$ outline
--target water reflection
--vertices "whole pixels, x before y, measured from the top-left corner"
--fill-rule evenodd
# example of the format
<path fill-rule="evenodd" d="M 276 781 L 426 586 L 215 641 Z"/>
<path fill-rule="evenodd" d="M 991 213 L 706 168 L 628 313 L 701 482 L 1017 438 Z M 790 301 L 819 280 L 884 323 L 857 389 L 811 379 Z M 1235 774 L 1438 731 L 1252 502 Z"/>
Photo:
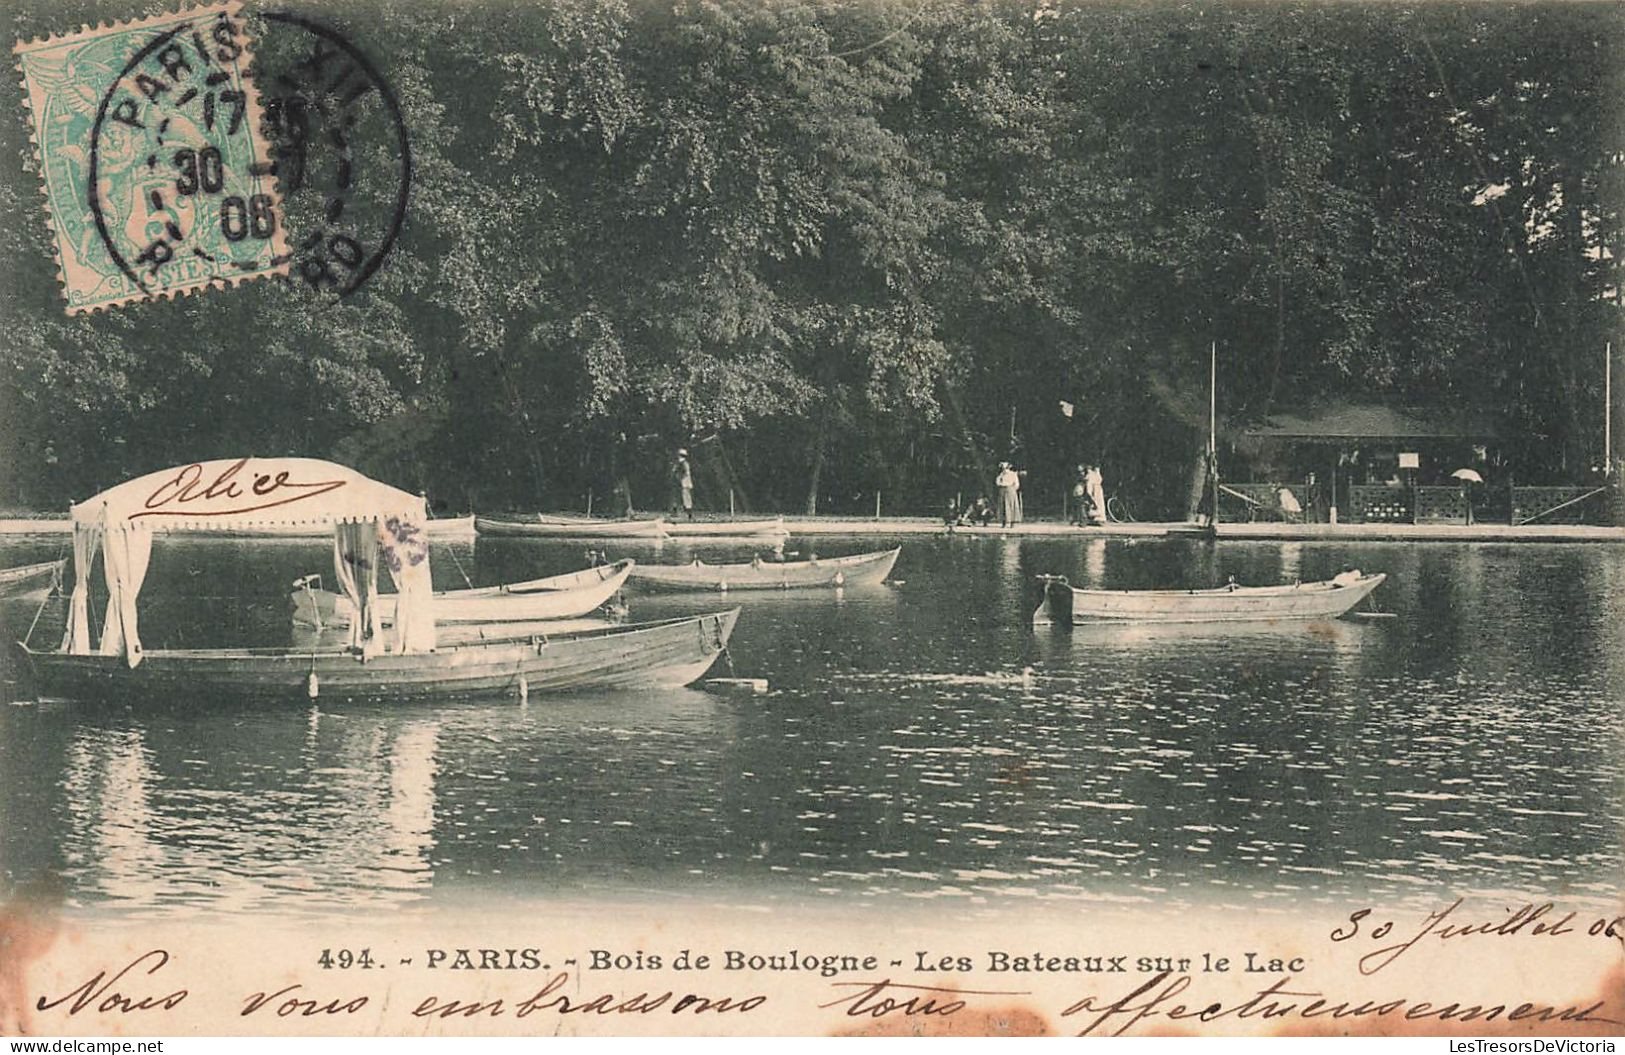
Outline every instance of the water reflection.
<path fill-rule="evenodd" d="M 53 872 L 67 878 L 74 901 L 145 913 L 209 910 L 318 912 L 428 903 L 509 890 L 563 897 L 625 892 L 752 899 L 836 897 L 865 905 L 895 898 L 1213 901 L 1260 907 L 1376 896 L 1433 903 L 1441 891 L 1614 898 L 1621 864 L 1624 556 L 1613 548 L 1295 544 L 1289 547 L 1130 540 L 907 539 L 895 586 L 729 595 L 746 609 L 729 651 L 735 673 L 769 679 L 767 697 L 731 697 L 692 690 L 431 705 L 265 708 L 218 702 L 142 710 L 32 705 L 26 674 L 10 666 L 0 716 L 0 868 L 7 888 Z M 1031 628 L 1039 571 L 1109 588 L 1323 579 L 1347 564 L 1391 575 L 1375 600 L 1399 618 L 1380 622 Z M 213 644 L 286 632 L 285 584 L 327 557 L 321 546 L 236 544 L 161 552 L 150 581 L 192 590 L 144 612 L 143 629 L 161 638 Z M 580 562 L 578 545 L 499 540 L 463 567 L 476 584 L 555 573 Z M 716 608 L 715 594 L 632 596 L 634 619 Z M 858 552 L 889 542 L 819 539 L 819 552 Z M 19 635 L 34 609 L 7 604 L 0 613 Z"/>

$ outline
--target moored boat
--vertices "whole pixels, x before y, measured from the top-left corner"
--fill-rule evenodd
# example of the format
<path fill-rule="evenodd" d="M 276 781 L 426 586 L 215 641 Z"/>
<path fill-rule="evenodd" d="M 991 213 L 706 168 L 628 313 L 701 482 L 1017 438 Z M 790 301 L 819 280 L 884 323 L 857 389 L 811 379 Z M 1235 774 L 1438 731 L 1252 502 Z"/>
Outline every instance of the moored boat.
<path fill-rule="evenodd" d="M 772 519 L 749 521 L 670 521 L 665 524 L 665 530 L 671 537 L 686 538 L 735 537 L 784 536 L 789 534 L 784 522 L 784 518 L 780 516 Z"/>
<path fill-rule="evenodd" d="M 51 561 L 0 569 L 0 593 L 22 592 L 40 586 L 59 582 L 62 571 L 66 563 L 65 559 Z"/>
<path fill-rule="evenodd" d="M 476 516 L 475 523 L 478 534 L 499 537 L 542 537 L 591 539 L 596 538 L 665 538 L 665 522 L 660 518 L 649 520 L 610 520 L 579 517 L 558 517 L 538 515 L 537 521 L 512 521 Z"/>
<path fill-rule="evenodd" d="M 471 538 L 476 533 L 475 517 L 471 514 L 467 516 L 434 518 L 427 521 L 424 528 L 431 539 Z"/>
<path fill-rule="evenodd" d="M 831 558 L 816 558 L 804 561 L 766 561 L 757 559 L 747 563 L 709 564 L 699 560 L 679 565 L 641 563 L 632 569 L 629 582 L 661 589 L 694 590 L 737 590 L 851 586 L 884 581 L 900 555 L 900 547 L 891 550 Z"/>
<path fill-rule="evenodd" d="M 273 539 L 310 539 L 327 540 L 331 535 L 331 525 L 318 521 L 293 521 L 286 523 L 258 523 L 236 529 L 224 529 L 213 533 L 216 537 L 242 539 L 268 540 Z M 475 517 L 471 514 L 463 517 L 434 518 L 426 521 L 423 526 L 428 537 L 438 540 L 472 537 L 475 533 Z"/>
<path fill-rule="evenodd" d="M 1330 619 L 1342 616 L 1372 593 L 1386 579 L 1386 574 L 1363 575 L 1356 571 L 1342 574 L 1330 580 L 1274 586 L 1240 586 L 1233 584 L 1215 589 L 1189 590 L 1115 590 L 1081 589 L 1070 586 L 1064 577 L 1039 576 L 1044 585 L 1044 600 L 1033 616 L 1035 624 L 1061 623 L 1072 624 L 1133 621 L 1191 623 Z"/>
<path fill-rule="evenodd" d="M 421 653 L 382 653 L 366 660 L 346 649 L 156 649 L 145 652 L 139 667 L 129 668 L 123 656 L 27 651 L 41 698 L 121 700 L 128 697 L 274 700 L 296 703 L 311 699 L 390 700 L 564 691 L 683 686 L 703 676 L 726 646 L 739 613 L 735 610 L 641 624 L 609 626 L 548 636 L 539 634 L 491 638 Z"/>
<path fill-rule="evenodd" d="M 550 620 L 454 624 L 437 627 L 437 648 L 519 638 L 555 638 L 590 630 L 606 629 L 625 624 L 617 619 L 595 617 Z M 348 627 L 310 627 L 295 623 L 291 635 L 292 646 L 295 651 L 328 650 L 343 648 Z"/>
<path fill-rule="evenodd" d="M 621 588 L 635 564 L 631 559 L 550 577 L 495 586 L 436 592 L 433 596 L 434 616 L 437 624 L 566 619 L 587 615 L 607 602 Z M 341 595 L 305 583 L 291 593 L 295 624 L 318 627 L 349 626 L 353 610 Z M 385 625 L 392 625 L 396 608 L 392 594 L 380 594 L 377 599 L 379 617 Z"/>
<path fill-rule="evenodd" d="M 190 464 L 128 481 L 73 507 L 74 580 L 66 629 L 58 649 L 46 652 L 21 641 L 42 695 L 65 698 L 196 697 L 210 700 L 350 698 L 378 700 L 516 692 L 521 699 L 536 691 L 683 685 L 702 676 L 726 646 L 738 616 L 737 610 L 643 624 L 605 626 L 552 635 L 484 627 L 475 641 L 465 632 L 454 645 L 438 642 L 425 500 L 335 464 L 307 459 L 242 459 Z M 334 578 L 353 614 L 342 646 L 259 648 L 142 649 L 137 600 L 150 562 L 154 533 L 235 531 L 265 524 L 325 522 L 332 532 Z M 99 553 L 108 599 L 94 648 L 89 583 Z M 395 585 L 392 626 L 381 620 L 380 568 Z"/>

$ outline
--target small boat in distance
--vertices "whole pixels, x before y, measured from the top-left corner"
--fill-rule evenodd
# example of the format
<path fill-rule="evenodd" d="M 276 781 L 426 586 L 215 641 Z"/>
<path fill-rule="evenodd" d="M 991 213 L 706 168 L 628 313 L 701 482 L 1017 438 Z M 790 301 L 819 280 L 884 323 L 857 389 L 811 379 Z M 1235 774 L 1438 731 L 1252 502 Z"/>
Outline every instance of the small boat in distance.
<path fill-rule="evenodd" d="M 590 539 L 597 538 L 642 538 L 661 539 L 666 536 L 666 525 L 662 518 L 647 520 L 612 520 L 583 517 L 568 517 L 538 514 L 536 521 L 511 521 L 476 516 L 475 524 L 478 534 L 497 537 L 542 537 Z"/>
<path fill-rule="evenodd" d="M 1238 586 L 1233 583 L 1216 589 L 1188 590 L 1106 590 L 1073 588 L 1062 576 L 1039 576 L 1044 585 L 1044 600 L 1033 616 L 1034 625 L 1132 621 L 1192 623 L 1331 619 L 1340 617 L 1371 594 L 1386 578 L 1385 574 L 1364 575 L 1355 570 L 1324 581 L 1274 586 Z"/>
<path fill-rule="evenodd" d="M 665 524 L 665 530 L 670 536 L 683 538 L 781 536 L 789 536 L 783 516 L 771 519 L 750 521 L 670 521 Z"/>
<path fill-rule="evenodd" d="M 51 561 L 0 569 L 0 593 L 13 593 L 22 592 L 45 584 L 60 585 L 61 575 L 66 563 L 65 559 Z"/>
<path fill-rule="evenodd" d="M 551 577 L 503 585 L 436 592 L 433 596 L 433 612 L 437 624 L 496 622 L 576 618 L 602 607 L 622 586 L 635 563 L 630 559 Z M 310 584 L 320 577 L 310 576 L 291 593 L 295 625 L 314 627 L 348 626 L 354 610 L 341 595 Z M 382 624 L 392 626 L 395 612 L 394 594 L 381 594 L 376 598 Z"/>
<path fill-rule="evenodd" d="M 454 517 L 432 518 L 425 523 L 425 529 L 429 537 L 435 539 L 470 538 L 476 533 L 475 517 L 471 514 L 466 516 Z"/>
<path fill-rule="evenodd" d="M 331 536 L 331 525 L 318 521 L 285 523 L 265 522 L 234 529 L 214 532 L 214 537 L 246 540 L 303 539 L 329 540 Z M 475 517 L 471 514 L 463 517 L 433 518 L 424 522 L 423 529 L 429 538 L 441 541 L 472 537 L 475 532 Z"/>
<path fill-rule="evenodd" d="M 755 590 L 824 587 L 839 587 L 882 582 L 891 571 L 900 553 L 900 547 L 892 550 L 830 558 L 815 558 L 804 561 L 765 561 L 757 559 L 747 563 L 708 564 L 697 559 L 689 564 L 675 565 L 639 563 L 632 571 L 629 582 L 658 589 L 677 590 Z"/>

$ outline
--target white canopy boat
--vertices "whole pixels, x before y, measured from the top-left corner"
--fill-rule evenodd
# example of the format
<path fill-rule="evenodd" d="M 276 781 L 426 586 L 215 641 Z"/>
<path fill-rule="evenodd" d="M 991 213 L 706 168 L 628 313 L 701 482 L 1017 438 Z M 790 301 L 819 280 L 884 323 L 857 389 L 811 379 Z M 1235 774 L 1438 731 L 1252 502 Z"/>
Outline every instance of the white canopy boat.
<path fill-rule="evenodd" d="M 1232 584 L 1215 589 L 1187 590 L 1121 590 L 1077 589 L 1060 576 L 1039 576 L 1044 585 L 1044 601 L 1032 617 L 1036 626 L 1053 623 L 1076 624 L 1125 621 L 1187 623 L 1331 619 L 1344 615 L 1373 592 L 1387 577 L 1383 574 L 1364 575 L 1355 570 L 1324 581 L 1274 586 L 1240 586 Z"/>
<path fill-rule="evenodd" d="M 319 698 L 395 699 L 558 690 L 684 685 L 702 676 L 728 644 L 739 610 L 648 623 L 592 628 L 555 635 L 503 633 L 492 624 L 483 640 L 443 646 L 437 640 L 424 500 L 337 465 L 308 459 L 240 459 L 185 465 L 124 483 L 73 507 L 75 576 L 66 630 L 59 648 L 45 652 L 22 642 L 42 698 L 189 697 L 213 701 L 255 698 L 293 702 Z M 342 646 L 144 650 L 139 639 L 137 601 L 157 532 L 232 531 L 290 521 L 323 521 L 332 528 L 335 579 L 355 615 Z M 98 644 L 91 648 L 90 577 L 99 550 L 109 598 Z M 385 630 L 378 589 L 380 565 L 397 586 L 393 625 Z"/>

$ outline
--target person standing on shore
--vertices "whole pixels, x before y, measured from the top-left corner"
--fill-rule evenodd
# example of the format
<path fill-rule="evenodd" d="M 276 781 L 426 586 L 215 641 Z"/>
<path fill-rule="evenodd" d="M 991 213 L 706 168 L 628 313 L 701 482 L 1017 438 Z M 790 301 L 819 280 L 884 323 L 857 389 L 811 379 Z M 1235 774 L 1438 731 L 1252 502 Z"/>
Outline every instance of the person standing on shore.
<path fill-rule="evenodd" d="M 1000 462 L 999 471 L 994 481 L 997 492 L 997 504 L 1001 527 L 1007 527 L 1021 522 L 1020 487 L 1020 477 L 1008 461 Z"/>
<path fill-rule="evenodd" d="M 693 521 L 693 478 L 687 449 L 679 447 L 672 465 L 672 474 L 674 493 L 671 515 L 675 517 L 680 506 L 689 521 Z"/>
<path fill-rule="evenodd" d="M 1090 464 L 1086 474 L 1086 487 L 1089 509 L 1089 520 L 1092 525 L 1101 526 L 1107 522 L 1106 499 L 1104 494 L 1103 477 L 1098 464 Z"/>

